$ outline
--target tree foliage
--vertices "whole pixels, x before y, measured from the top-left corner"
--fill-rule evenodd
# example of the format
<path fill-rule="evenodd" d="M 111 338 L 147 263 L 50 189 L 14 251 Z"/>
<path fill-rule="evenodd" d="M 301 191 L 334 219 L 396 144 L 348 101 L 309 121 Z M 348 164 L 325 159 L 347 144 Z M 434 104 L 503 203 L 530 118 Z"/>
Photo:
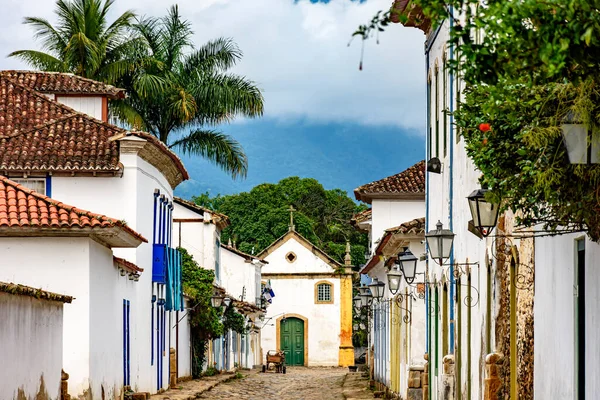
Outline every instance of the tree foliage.
<path fill-rule="evenodd" d="M 8 56 L 18 58 L 35 68 L 47 71 L 68 72 L 88 78 L 113 83 L 127 72 L 133 65 L 132 54 L 135 47 L 140 44 L 138 39 L 129 29 L 134 21 L 134 13 L 127 10 L 110 23 L 107 17 L 114 0 L 57 0 L 55 13 L 59 22 L 53 26 L 48 20 L 38 17 L 26 17 L 24 22 L 35 30 L 35 38 L 40 40 L 44 51 L 34 50 L 19 50 L 12 52 Z"/>
<path fill-rule="evenodd" d="M 226 243 L 230 239 L 235 242 L 238 248 L 245 252 L 257 254 L 288 231 L 290 220 L 290 205 L 294 207 L 294 223 L 296 231 L 337 260 L 343 263 L 345 252 L 345 244 L 347 240 L 351 242 L 351 254 L 354 265 L 364 263 L 364 255 L 367 244 L 367 235 L 355 230 L 350 224 L 350 220 L 355 212 L 363 210 L 366 206 L 358 206 L 340 189 L 326 190 L 317 180 L 309 178 L 288 177 L 275 184 L 262 184 L 255 187 L 250 191 L 232 195 L 210 197 L 207 193 L 194 197 L 194 201 L 203 206 L 212 207 L 217 211 L 229 215 L 232 224 L 222 232 L 222 241 Z"/>
<path fill-rule="evenodd" d="M 136 58 L 140 62 L 118 83 L 128 90 L 128 98 L 113 103 L 116 115 L 133 127 L 152 133 L 171 148 L 179 149 L 182 153 L 203 156 L 235 177 L 245 177 L 247 172 L 247 160 L 242 147 L 236 140 L 211 127 L 229 122 L 239 115 L 252 118 L 261 116 L 263 112 L 263 97 L 257 86 L 245 77 L 228 72 L 242 58 L 242 52 L 232 39 L 220 38 L 208 42 L 197 48 L 192 43 L 193 30 L 190 23 L 181 17 L 177 6 L 172 6 L 166 16 L 159 18 L 140 18 L 132 27 L 135 34 L 144 40 L 145 45 L 138 48 Z"/>

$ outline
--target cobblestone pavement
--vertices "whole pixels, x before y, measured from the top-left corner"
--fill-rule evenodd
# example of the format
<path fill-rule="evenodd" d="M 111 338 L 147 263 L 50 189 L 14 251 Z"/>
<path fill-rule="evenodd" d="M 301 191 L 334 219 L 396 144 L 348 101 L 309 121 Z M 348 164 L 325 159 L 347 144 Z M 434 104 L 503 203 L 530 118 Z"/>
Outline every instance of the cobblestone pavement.
<path fill-rule="evenodd" d="M 202 399 L 218 400 L 233 399 L 258 400 L 341 400 L 345 398 L 342 394 L 342 385 L 348 368 L 321 368 L 287 367 L 287 374 L 279 374 L 271 372 L 250 374 L 242 379 L 237 379 L 227 383 L 223 383 L 204 393 L 198 398 Z"/>

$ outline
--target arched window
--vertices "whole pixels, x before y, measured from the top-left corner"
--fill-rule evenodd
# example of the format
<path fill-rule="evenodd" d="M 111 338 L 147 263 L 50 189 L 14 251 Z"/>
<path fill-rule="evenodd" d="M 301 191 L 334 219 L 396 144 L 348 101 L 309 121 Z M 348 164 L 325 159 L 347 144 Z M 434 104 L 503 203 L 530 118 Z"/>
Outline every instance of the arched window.
<path fill-rule="evenodd" d="M 320 281 L 315 284 L 315 304 L 333 304 L 333 286 L 330 282 L 326 281 Z"/>

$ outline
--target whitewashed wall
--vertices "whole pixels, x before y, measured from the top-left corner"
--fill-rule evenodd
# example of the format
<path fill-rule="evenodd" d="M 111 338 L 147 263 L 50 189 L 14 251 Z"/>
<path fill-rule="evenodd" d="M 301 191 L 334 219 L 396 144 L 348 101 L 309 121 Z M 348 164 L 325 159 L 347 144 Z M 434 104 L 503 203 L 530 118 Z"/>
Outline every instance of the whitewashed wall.
<path fill-rule="evenodd" d="M 565 399 L 577 398 L 575 381 L 576 329 L 575 313 L 576 299 L 574 295 L 576 255 L 576 245 L 575 240 L 581 238 L 582 234 L 571 234 L 558 237 L 536 238 L 535 260 L 536 266 L 535 279 L 534 326 L 535 353 L 534 358 L 534 394 L 536 399 L 558 398 Z M 586 253 L 585 264 L 586 283 L 585 287 L 586 349 L 586 389 L 585 398 L 596 398 L 600 388 L 600 320 L 598 311 L 600 307 L 600 271 L 599 266 L 600 246 L 586 239 L 585 248 Z"/>
<path fill-rule="evenodd" d="M 160 171 L 134 154 L 122 154 L 121 159 L 125 169 L 122 177 L 109 178 L 101 177 L 52 177 L 52 197 L 56 199 L 83 209 L 107 215 L 114 218 L 125 220 L 131 228 L 148 239 L 150 243 L 142 243 L 137 249 L 114 249 L 115 255 L 122 257 L 144 269 L 135 287 L 135 293 L 129 294 L 127 298 L 131 301 L 132 348 L 131 353 L 131 385 L 134 390 L 155 393 L 157 389 L 157 359 L 151 364 L 151 299 L 153 294 L 157 294 L 152 283 L 152 255 L 154 190 L 158 189 L 172 201 L 172 189 Z M 163 367 L 162 381 L 165 388 L 168 384 L 168 375 L 169 355 L 167 350 L 163 357 Z M 122 303 L 123 296 L 116 300 Z"/>
<path fill-rule="evenodd" d="M 244 301 L 254 304 L 257 293 L 256 278 L 260 279 L 260 274 L 256 274 L 257 268 L 259 272 L 261 267 L 249 261 L 226 248 L 221 248 L 221 256 L 222 272 L 221 283 L 227 292 L 239 300 L 245 288 L 245 294 Z"/>
<path fill-rule="evenodd" d="M 195 304 L 191 304 L 189 298 L 186 297 L 184 301 L 185 305 L 185 311 L 177 313 L 178 318 L 172 326 L 172 334 L 174 338 L 178 331 L 178 335 L 179 347 L 177 355 L 177 364 L 178 378 L 191 377 L 192 373 L 191 364 L 191 335 L 189 317 L 190 308 Z"/>
<path fill-rule="evenodd" d="M 376 248 L 375 241 L 379 240 L 384 234 L 386 229 L 398 226 L 404 223 L 417 218 L 421 218 L 425 216 L 425 203 L 423 200 L 413 201 L 386 199 L 372 199 L 372 222 L 371 229 L 372 249 Z"/>
<path fill-rule="evenodd" d="M 60 399 L 61 370 L 63 365 L 62 349 L 63 345 L 63 303 L 52 301 L 36 299 L 28 296 L 16 295 L 0 292 L 0 352 L 4 361 L 0 367 L 0 398 L 7 400 L 21 398 L 17 395 L 21 392 L 27 399 L 36 397 L 41 388 L 42 381 L 49 400 Z"/>
<path fill-rule="evenodd" d="M 193 211 L 179 204 L 175 203 L 173 213 L 173 219 L 193 219 L 204 218 L 207 223 L 199 222 L 178 222 L 174 223 L 173 238 L 174 243 L 186 249 L 192 255 L 194 259 L 202 268 L 215 271 L 215 242 L 220 236 L 220 230 L 212 223 L 208 223 L 212 215 L 207 212 Z M 219 280 L 218 284 L 222 284 Z"/>
<path fill-rule="evenodd" d="M 102 96 L 64 96 L 56 95 L 56 101 L 57 101 L 80 112 L 87 114 L 99 120 L 102 120 Z"/>
<path fill-rule="evenodd" d="M 269 263 L 262 267 L 262 274 L 273 273 L 296 273 L 319 272 L 333 272 L 332 268 L 320 258 L 294 239 L 290 239 L 284 244 L 278 248 L 265 259 Z M 293 252 L 297 257 L 294 263 L 290 263 L 284 258 L 289 252 Z"/>

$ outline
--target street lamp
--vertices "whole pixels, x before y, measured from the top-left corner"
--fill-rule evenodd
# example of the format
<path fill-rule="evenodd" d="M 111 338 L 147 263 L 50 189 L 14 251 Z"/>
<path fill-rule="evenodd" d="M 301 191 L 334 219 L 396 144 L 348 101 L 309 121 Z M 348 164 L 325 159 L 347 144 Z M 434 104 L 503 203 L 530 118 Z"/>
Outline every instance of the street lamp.
<path fill-rule="evenodd" d="M 402 277 L 402 273 L 398 265 L 399 264 L 394 264 L 387 274 L 388 282 L 388 287 L 392 295 L 395 295 L 398 291 L 400 287 L 401 277 Z"/>
<path fill-rule="evenodd" d="M 214 296 L 212 297 L 211 298 L 211 303 L 212 307 L 216 308 L 221 307 L 222 304 L 224 299 L 222 296 Z"/>
<path fill-rule="evenodd" d="M 353 302 L 354 308 L 357 313 L 360 311 L 362 304 L 362 296 L 360 295 L 356 295 L 355 297 L 354 295 Z"/>
<path fill-rule="evenodd" d="M 443 225 L 439 220 L 436 226 L 437 230 L 432 230 L 425 234 L 428 249 L 431 257 L 442 266 L 443 263 L 443 259 L 449 259 L 455 234 L 451 230 L 443 229 Z"/>
<path fill-rule="evenodd" d="M 416 274 L 416 269 L 418 258 L 414 256 L 412 252 L 406 248 L 403 252 L 398 254 L 398 262 L 407 284 L 413 284 Z"/>
<path fill-rule="evenodd" d="M 223 304 L 224 304 L 226 308 L 230 305 L 232 300 L 230 299 L 232 298 L 226 297 L 223 300 Z"/>
<path fill-rule="evenodd" d="M 595 164 L 599 162 L 600 140 L 599 133 L 588 128 L 582 123 L 577 121 L 573 112 L 569 112 L 565 118 L 564 122 L 561 126 L 564 144 L 566 148 L 570 164 Z"/>
<path fill-rule="evenodd" d="M 359 295 L 361 298 L 362 302 L 362 306 L 364 307 L 368 306 L 371 299 L 373 297 L 370 288 L 367 286 L 360 286 L 359 289 Z"/>
<path fill-rule="evenodd" d="M 381 300 L 384 294 L 385 284 L 384 282 L 381 282 L 376 278 L 375 277 L 372 283 L 368 285 L 371 290 L 372 295 L 377 301 Z"/>
<path fill-rule="evenodd" d="M 474 225 L 478 229 L 482 236 L 487 237 L 496 225 L 499 212 L 499 205 L 488 202 L 485 198 L 485 194 L 489 189 L 478 189 L 474 191 L 467 197 Z"/>

